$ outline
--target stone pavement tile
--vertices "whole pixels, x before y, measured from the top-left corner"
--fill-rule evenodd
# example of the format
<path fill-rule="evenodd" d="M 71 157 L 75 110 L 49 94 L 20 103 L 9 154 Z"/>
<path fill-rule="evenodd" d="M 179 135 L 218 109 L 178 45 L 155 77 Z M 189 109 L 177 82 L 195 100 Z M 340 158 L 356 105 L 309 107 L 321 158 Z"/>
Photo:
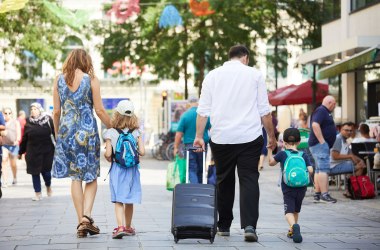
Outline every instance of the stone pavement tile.
<path fill-rule="evenodd" d="M 140 242 L 142 247 L 144 248 L 147 247 L 172 247 L 176 244 L 173 240 L 169 241 L 170 240 L 166 241 L 146 241 Z M 185 240 L 180 240 L 178 241 L 182 243 L 180 244 L 184 244 L 187 240 L 188 244 L 196 244 L 198 243 L 197 240 L 191 239 L 187 239 Z"/>
<path fill-rule="evenodd" d="M 6 230 L 0 233 L 0 237 L 6 237 L 21 236 L 25 236 L 29 234 L 33 230 L 31 229 L 22 230 L 18 229 L 12 229 L 11 227 Z"/>
<path fill-rule="evenodd" d="M 269 235 L 271 234 L 258 234 L 259 240 L 259 242 L 283 242 L 283 240 L 278 236 L 280 235 L 273 234 Z M 242 237 L 244 236 L 240 236 L 239 239 L 242 240 Z"/>
<path fill-rule="evenodd" d="M 291 242 L 261 242 L 259 243 L 265 247 L 267 247 L 277 249 L 282 249 L 280 250 L 287 249 L 296 249 L 296 245 L 298 244 Z"/>
<path fill-rule="evenodd" d="M 319 243 L 323 242 L 328 243 L 340 243 L 342 242 L 338 240 L 333 238 L 321 236 L 319 235 L 310 235 L 302 233 L 303 239 L 303 243 Z M 288 238 L 284 235 L 285 236 L 280 236 L 281 239 L 286 242 L 292 242 L 292 240 Z"/>
<path fill-rule="evenodd" d="M 126 248 L 125 246 L 120 248 L 112 247 L 108 247 L 108 250 L 125 250 Z M 130 250 L 141 250 L 141 248 L 139 247 L 129 247 L 129 245 L 127 249 Z"/>
<path fill-rule="evenodd" d="M 335 239 L 341 241 L 339 242 L 348 243 L 367 243 L 376 244 L 380 244 L 380 235 L 377 236 L 379 237 L 373 238 L 369 238 L 366 236 L 356 237 L 352 237 L 348 238 L 347 236 L 343 236 L 335 237 Z"/>
<path fill-rule="evenodd" d="M 205 246 L 201 245 L 197 245 L 196 248 L 198 250 L 216 249 L 227 250 L 234 250 L 238 249 L 236 247 L 228 246 L 223 246 L 217 245 L 211 244 L 213 245 Z M 174 249 L 177 250 L 191 250 L 195 248 L 194 245 L 186 245 L 178 244 L 174 246 Z M 146 249 L 145 247 L 144 250 Z M 255 247 L 256 249 L 256 246 Z M 252 247 L 251 248 L 252 250 Z"/>
<path fill-rule="evenodd" d="M 326 248 L 331 249 L 333 248 L 338 249 L 373 249 L 374 247 L 378 247 L 374 244 L 366 243 L 317 243 L 320 245 Z"/>
<path fill-rule="evenodd" d="M 125 241 L 124 238 L 123 239 L 113 240 L 113 239 L 107 242 L 99 243 L 93 243 L 89 242 L 83 243 L 79 243 L 79 247 L 77 248 L 84 249 L 94 249 L 112 247 L 120 248 L 133 247 L 140 247 L 140 246 L 139 242 L 134 241 Z"/>
<path fill-rule="evenodd" d="M 53 249 L 51 250 L 58 249 L 77 249 L 77 244 L 49 244 L 47 245 L 17 245 L 17 250 L 48 250 Z"/>

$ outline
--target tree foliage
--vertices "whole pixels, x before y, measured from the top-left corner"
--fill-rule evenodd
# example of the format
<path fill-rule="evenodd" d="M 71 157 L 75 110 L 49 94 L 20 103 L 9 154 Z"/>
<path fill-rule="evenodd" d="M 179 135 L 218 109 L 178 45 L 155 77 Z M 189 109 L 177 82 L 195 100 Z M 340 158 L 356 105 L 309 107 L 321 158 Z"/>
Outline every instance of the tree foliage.
<path fill-rule="evenodd" d="M 58 56 L 62 49 L 61 42 L 63 37 L 66 32 L 64 24 L 45 7 L 41 1 L 31 1 L 23 8 L 16 11 L 12 11 L 0 14 L 0 36 L 1 50 L 4 65 L 11 64 L 17 67 L 23 79 L 29 78 L 33 79 L 39 72 L 43 60 L 55 66 Z M 26 59 L 23 50 L 28 50 L 36 56 L 35 67 L 26 69 L 25 64 L 21 62 Z M 10 62 L 5 53 L 10 53 L 15 54 L 16 60 Z"/>
<path fill-rule="evenodd" d="M 138 17 L 121 25 L 111 23 L 97 22 L 94 29 L 98 35 L 106 34 L 104 42 L 100 47 L 103 58 L 103 65 L 105 69 L 112 67 L 113 62 L 127 58 L 140 66 L 149 65 L 153 72 L 160 79 L 166 78 L 176 80 L 183 74 L 186 84 L 188 78 L 192 76 L 188 74 L 189 65 L 193 65 L 195 69 L 194 81 L 196 86 L 200 86 L 205 74 L 209 70 L 221 65 L 227 59 L 228 49 L 234 44 L 244 44 L 251 50 L 250 61 L 255 63 L 256 53 L 256 39 L 268 39 L 273 38 L 277 40 L 290 38 L 301 39 L 311 38 L 314 47 L 320 43 L 319 21 L 314 18 L 318 1 L 272 0 L 245 0 L 225 1 L 213 0 L 209 1 L 215 13 L 211 15 L 200 17 L 194 16 L 189 9 L 188 1 L 183 0 L 175 1 L 166 1 L 140 0 L 141 12 Z M 184 23 L 183 27 L 160 29 L 158 23 L 161 12 L 167 3 L 174 4 L 181 15 Z M 279 68 L 287 66 L 286 62 L 281 61 L 280 53 L 275 53 L 272 62 Z M 281 17 L 281 11 L 286 12 L 292 18 L 292 22 L 285 23 L 280 21 Z"/>

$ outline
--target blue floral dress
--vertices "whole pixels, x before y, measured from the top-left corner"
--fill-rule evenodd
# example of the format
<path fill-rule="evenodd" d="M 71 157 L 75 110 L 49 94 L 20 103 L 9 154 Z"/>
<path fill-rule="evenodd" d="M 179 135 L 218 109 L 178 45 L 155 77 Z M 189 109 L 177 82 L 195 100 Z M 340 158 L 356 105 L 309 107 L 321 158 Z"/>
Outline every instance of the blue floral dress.
<path fill-rule="evenodd" d="M 53 177 L 58 178 L 62 178 L 69 177 L 73 180 L 81 180 L 89 183 L 96 179 L 100 174 L 100 141 L 98 131 L 97 123 L 93 113 L 93 105 L 91 85 L 91 78 L 85 73 L 77 90 L 73 93 L 67 86 L 63 74 L 58 77 L 58 91 L 60 99 L 61 109 L 61 117 L 59 123 L 59 127 L 54 157 L 52 173 Z"/>

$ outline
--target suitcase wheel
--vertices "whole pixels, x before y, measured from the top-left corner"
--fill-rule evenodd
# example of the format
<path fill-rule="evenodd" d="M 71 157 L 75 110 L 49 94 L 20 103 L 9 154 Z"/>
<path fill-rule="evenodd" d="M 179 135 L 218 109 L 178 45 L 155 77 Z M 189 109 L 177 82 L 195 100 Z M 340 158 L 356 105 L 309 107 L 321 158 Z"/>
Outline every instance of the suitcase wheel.
<path fill-rule="evenodd" d="M 213 244 L 214 240 L 214 238 L 210 238 L 210 243 Z"/>
<path fill-rule="evenodd" d="M 173 234 L 174 236 L 174 242 L 177 243 L 178 243 L 178 234 L 177 236 L 178 231 L 176 230 L 175 229 Z"/>

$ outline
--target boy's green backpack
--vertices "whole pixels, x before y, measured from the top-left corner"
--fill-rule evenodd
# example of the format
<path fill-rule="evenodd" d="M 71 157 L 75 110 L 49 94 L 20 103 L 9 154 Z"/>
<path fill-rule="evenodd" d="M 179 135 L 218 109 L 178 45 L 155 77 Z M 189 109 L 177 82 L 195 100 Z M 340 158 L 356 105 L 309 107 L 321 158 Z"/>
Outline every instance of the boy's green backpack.
<path fill-rule="evenodd" d="M 286 155 L 287 153 L 287 158 L 284 165 L 283 176 L 284 183 L 288 186 L 293 187 L 304 187 L 308 185 L 310 180 L 309 179 L 309 175 L 305 161 L 302 156 L 304 152 L 297 152 L 293 151 L 285 150 Z"/>

